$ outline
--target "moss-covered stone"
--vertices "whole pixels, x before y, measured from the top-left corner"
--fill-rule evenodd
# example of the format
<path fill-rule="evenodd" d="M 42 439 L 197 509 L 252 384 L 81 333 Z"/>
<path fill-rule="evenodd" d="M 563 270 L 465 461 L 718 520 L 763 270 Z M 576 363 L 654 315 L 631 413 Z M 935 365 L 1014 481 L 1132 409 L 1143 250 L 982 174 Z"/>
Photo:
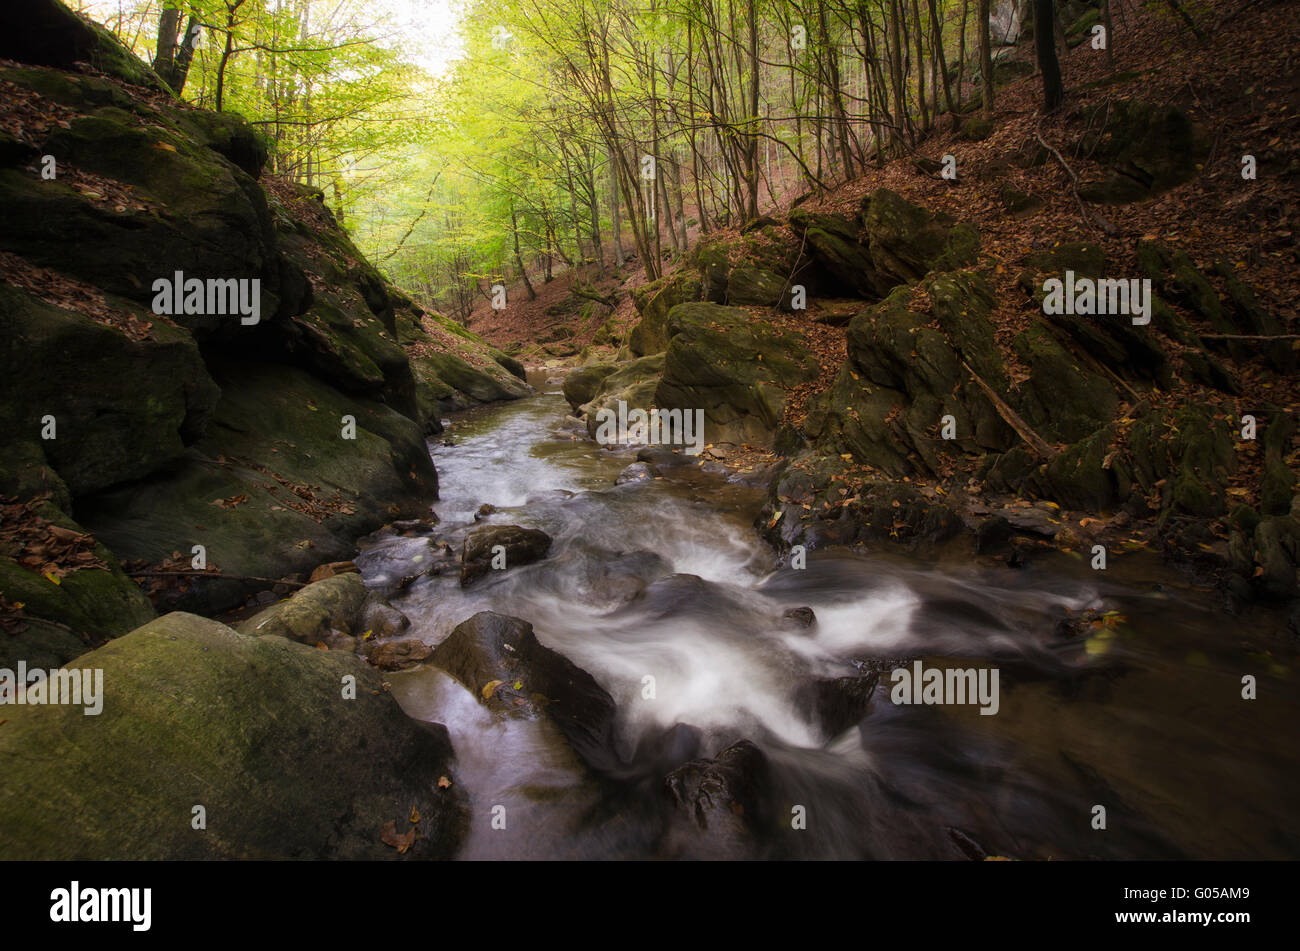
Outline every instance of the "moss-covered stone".
<path fill-rule="evenodd" d="M 1030 424 L 1049 439 L 1074 442 L 1085 438 L 1113 419 L 1118 403 L 1118 398 L 1112 385 L 1102 377 L 1083 368 L 1053 335 L 1045 323 L 1038 322 L 1012 339 L 1012 349 L 1030 371 L 1030 379 L 1022 384 L 1017 408 Z"/>
<path fill-rule="evenodd" d="M 704 410 L 707 441 L 769 445 L 781 418 L 787 389 L 816 377 L 819 364 L 799 339 L 749 315 L 746 311 L 703 302 L 679 305 L 670 311 L 668 321 L 670 341 L 665 358 L 663 377 L 655 393 L 656 404 L 664 409 Z"/>
<path fill-rule="evenodd" d="M 1091 127 L 1100 131 L 1089 135 L 1083 144 L 1085 150 L 1114 169 L 1107 179 L 1080 189 L 1080 195 L 1088 201 L 1110 204 L 1125 204 L 1153 197 L 1188 181 L 1197 174 L 1199 166 L 1208 157 L 1212 140 L 1205 130 L 1174 105 L 1160 105 L 1130 99 L 1109 101 L 1086 112 L 1085 119 Z"/>
<path fill-rule="evenodd" d="M 444 729 L 410 720 L 382 687 L 379 674 L 351 653 L 317 650 L 276 637 L 247 637 L 216 622 L 177 612 L 156 620 L 71 663 L 71 670 L 102 670 L 102 713 L 87 717 L 80 706 L 8 706 L 0 749 L 6 780 L 0 788 L 0 857 L 7 859 L 367 859 L 398 858 L 398 851 L 382 843 L 381 830 L 388 821 L 405 831 L 413 814 L 421 817 L 409 857 L 451 858 L 465 826 L 464 795 L 457 782 L 440 789 L 440 776 L 454 777 L 451 744 Z M 191 823 L 195 803 L 204 805 L 207 828 L 196 832 Z"/>

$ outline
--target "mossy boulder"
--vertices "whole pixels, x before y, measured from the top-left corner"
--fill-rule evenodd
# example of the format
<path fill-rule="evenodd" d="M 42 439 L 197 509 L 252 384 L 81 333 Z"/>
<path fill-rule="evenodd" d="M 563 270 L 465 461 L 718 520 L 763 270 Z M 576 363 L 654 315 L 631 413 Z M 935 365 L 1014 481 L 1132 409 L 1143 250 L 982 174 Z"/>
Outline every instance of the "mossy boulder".
<path fill-rule="evenodd" d="M 1112 384 L 1103 377 L 1084 368 L 1052 333 L 1044 322 L 1036 322 L 1012 339 L 1012 349 L 1030 372 L 1030 378 L 1021 386 L 1016 408 L 1036 430 L 1050 440 L 1074 442 L 1085 438 L 1113 419 L 1118 405 L 1118 397 Z"/>
<path fill-rule="evenodd" d="M 828 293 L 837 296 L 853 296 L 876 300 L 887 292 L 890 285 L 884 277 L 879 275 L 866 242 L 862 235 L 860 218 L 796 208 L 789 215 L 789 226 L 805 241 L 821 272 L 821 283 Z"/>
<path fill-rule="evenodd" d="M 636 408 L 647 410 L 655 405 L 656 393 L 665 364 L 666 353 L 659 353 L 615 364 L 613 371 L 605 376 L 593 397 L 578 408 L 586 416 L 588 433 L 595 439 L 599 423 L 598 416 L 603 409 L 618 413 L 618 403 L 623 402 L 629 410 Z"/>
<path fill-rule="evenodd" d="M 294 593 L 292 597 L 270 607 L 239 624 L 237 630 L 246 635 L 281 637 L 312 646 L 324 641 L 334 632 L 357 637 L 363 636 L 362 622 L 369 599 L 369 593 L 360 574 L 348 572 L 314 582 Z"/>
<path fill-rule="evenodd" d="M 632 299 L 641 319 L 631 332 L 628 343 L 632 353 L 638 356 L 644 356 L 666 350 L 668 342 L 666 326 L 668 311 L 679 304 L 699 300 L 703 293 L 703 284 L 699 274 L 684 268 L 632 291 Z"/>
<path fill-rule="evenodd" d="M 7 4 L 0 8 L 0 57 L 24 63 L 67 69 L 81 62 L 125 82 L 156 92 L 171 92 L 151 68 L 128 51 L 112 33 L 87 17 L 76 14 L 56 0 L 28 0 L 21 4 Z"/>
<path fill-rule="evenodd" d="M 979 248 L 978 234 L 971 225 L 957 222 L 945 214 L 934 214 L 905 200 L 895 192 L 883 188 L 874 191 L 864 203 L 863 220 L 875 273 L 890 286 L 915 282 L 931 270 L 954 270 L 973 264 Z"/>
<path fill-rule="evenodd" d="M 20 659 L 32 666 L 55 667 L 64 664 L 104 640 L 124 634 L 155 617 L 154 609 L 138 584 L 125 574 L 116 557 L 103 545 L 91 539 L 91 552 L 104 567 L 82 567 L 54 580 L 19 564 L 16 559 L 28 553 L 19 547 L 0 543 L 0 594 L 11 603 L 22 605 L 21 627 L 0 638 L 0 668 L 13 669 Z M 61 529 L 84 532 L 80 526 L 48 501 L 36 504 L 36 515 Z"/>
<path fill-rule="evenodd" d="M 204 433 L 220 395 L 189 332 L 119 299 L 108 301 L 121 312 L 116 324 L 61 309 L 12 286 L 0 286 L 0 415 L 8 431 L 40 442 L 45 458 L 74 496 L 145 477 L 176 461 Z M 53 417 L 54 438 L 42 439 L 47 417 Z"/>
<path fill-rule="evenodd" d="M 1110 167 L 1112 171 L 1105 180 L 1082 187 L 1078 192 L 1085 200 L 1107 204 L 1125 204 L 1154 197 L 1191 180 L 1209 155 L 1213 139 L 1206 129 L 1173 104 L 1160 105 L 1132 99 L 1111 101 L 1086 111 L 1085 120 L 1090 128 L 1098 130 L 1085 137 L 1082 149 Z"/>
<path fill-rule="evenodd" d="M 780 424 L 788 388 L 815 378 L 820 369 L 815 358 L 796 337 L 742 310 L 703 302 L 679 305 L 670 312 L 668 322 L 670 341 L 665 357 L 663 376 L 654 394 L 655 404 L 663 409 L 704 410 L 705 441 L 770 445 L 774 432 Z"/>
<path fill-rule="evenodd" d="M 598 363 L 573 369 L 565 378 L 562 388 L 564 397 L 575 411 L 584 404 L 592 400 L 605 379 L 617 369 L 616 365 L 607 363 Z"/>
<path fill-rule="evenodd" d="M 311 648 L 276 637 L 250 637 L 194 615 L 173 612 L 70 663 L 70 670 L 103 670 L 103 709 L 98 716 L 86 716 L 80 706 L 18 706 L 7 708 L 0 749 L 6 780 L 0 791 L 0 856 L 5 859 L 120 860 L 197 859 L 377 859 L 400 857 L 381 837 L 388 822 L 405 834 L 413 814 L 420 817 L 408 857 L 451 858 L 466 826 L 464 793 L 457 782 L 440 789 L 439 777 L 454 777 L 452 747 L 443 727 L 410 720 L 380 683 L 380 675 L 354 655 Z M 206 828 L 194 829 L 195 806 L 203 806 Z"/>
<path fill-rule="evenodd" d="M 208 564 L 229 575 L 273 578 L 296 572 L 308 573 L 320 562 L 350 558 L 354 539 L 399 516 L 424 514 L 437 491 L 437 478 L 418 424 L 386 406 L 343 394 L 301 371 L 289 367 L 253 364 L 224 364 L 215 373 L 224 395 L 207 433 L 175 467 L 147 481 L 86 496 L 78 502 L 79 519 L 123 559 L 157 563 L 200 542 L 206 546 Z M 165 594 L 175 606 L 213 612 L 238 605 L 246 594 L 266 586 L 232 580 L 193 579 L 190 588 Z M 343 436 L 352 428 L 345 415 L 355 421 L 355 440 Z"/>

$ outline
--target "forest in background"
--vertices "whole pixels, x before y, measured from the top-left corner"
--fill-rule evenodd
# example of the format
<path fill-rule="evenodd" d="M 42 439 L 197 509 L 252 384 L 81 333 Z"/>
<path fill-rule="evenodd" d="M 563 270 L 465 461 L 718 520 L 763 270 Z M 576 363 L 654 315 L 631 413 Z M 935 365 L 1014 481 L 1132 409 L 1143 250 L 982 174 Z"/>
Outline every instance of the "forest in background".
<path fill-rule="evenodd" d="M 1032 4 L 968 0 L 475 0 L 455 8 L 458 57 L 437 77 L 414 63 L 400 23 L 364 0 L 194 0 L 182 3 L 81 2 L 196 105 L 242 113 L 274 142 L 275 172 L 321 189 L 367 255 L 420 302 L 464 320 L 494 282 L 518 283 L 531 299 L 534 281 L 575 266 L 604 273 L 634 256 L 652 281 L 697 233 L 750 221 L 780 200 L 847 180 L 910 148 L 943 114 L 987 110 L 994 98 L 993 69 L 1002 40 L 1014 40 Z M 1082 29 L 1112 19 L 1108 1 L 1064 36 L 1057 16 L 1049 56 L 1087 38 Z M 1166 0 L 1167 16 L 1190 16 L 1178 3 Z"/>

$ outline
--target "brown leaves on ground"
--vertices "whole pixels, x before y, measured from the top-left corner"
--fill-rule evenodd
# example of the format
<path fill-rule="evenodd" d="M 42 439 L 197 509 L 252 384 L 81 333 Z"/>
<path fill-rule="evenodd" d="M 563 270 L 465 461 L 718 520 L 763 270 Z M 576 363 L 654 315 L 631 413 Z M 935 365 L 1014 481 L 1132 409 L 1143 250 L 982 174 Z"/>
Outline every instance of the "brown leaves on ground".
<path fill-rule="evenodd" d="M 0 250 L 0 281 L 19 287 L 38 299 L 67 311 L 83 315 L 102 325 L 118 330 L 133 341 L 145 341 L 153 339 L 151 321 L 166 319 L 150 315 L 148 320 L 109 304 L 103 294 L 92 286 L 52 270 L 38 267 L 15 255 Z"/>
<path fill-rule="evenodd" d="M 199 571 L 220 577 L 220 569 L 210 562 L 202 569 L 194 569 L 192 558 L 174 550 L 171 556 L 153 564 L 139 558 L 123 565 L 127 573 L 136 576 L 137 581 L 150 599 L 156 601 L 162 594 L 177 595 L 190 591 L 194 585 L 194 574 Z M 150 572 L 149 576 L 139 576 L 144 572 Z"/>
<path fill-rule="evenodd" d="M 20 502 L 11 498 L 0 499 L 0 552 L 15 559 L 21 566 L 59 585 L 61 578 L 83 568 L 107 569 L 108 565 L 94 553 L 95 541 L 91 535 L 54 524 L 39 514 L 41 499 Z"/>

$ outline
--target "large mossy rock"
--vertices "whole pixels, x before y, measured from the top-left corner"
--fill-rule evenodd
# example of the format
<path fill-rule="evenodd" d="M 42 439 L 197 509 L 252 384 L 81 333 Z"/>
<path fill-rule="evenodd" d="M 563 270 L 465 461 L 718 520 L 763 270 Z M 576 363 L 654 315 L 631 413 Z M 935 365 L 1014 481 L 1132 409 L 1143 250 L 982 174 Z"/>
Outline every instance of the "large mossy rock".
<path fill-rule="evenodd" d="M 774 433 L 781 422 L 788 389 L 816 378 L 820 365 L 797 337 L 750 315 L 747 311 L 702 302 L 676 306 L 668 315 L 670 342 L 665 357 L 663 376 L 655 392 L 655 404 L 662 409 L 703 410 L 705 423 L 704 440 L 770 446 Z"/>
<path fill-rule="evenodd" d="M 465 826 L 464 795 L 458 783 L 439 789 L 439 777 L 453 777 L 451 741 L 442 727 L 409 719 L 381 684 L 379 674 L 353 655 L 313 649 L 275 637 L 248 637 L 214 621 L 175 612 L 158 619 L 71 663 L 69 670 L 103 670 L 103 709 L 98 716 L 86 716 L 81 706 L 12 706 L 0 737 L 0 759 L 6 778 L 0 790 L 0 858 L 77 860 L 238 859 L 384 859 L 399 855 L 381 840 L 387 822 L 405 834 L 415 813 L 421 818 L 408 857 L 451 858 Z M 195 806 L 203 806 L 207 828 L 194 829 Z M 355 685 L 354 700 L 346 697 L 348 683 Z"/>
<path fill-rule="evenodd" d="M 889 286 L 915 282 L 931 270 L 953 270 L 973 264 L 979 248 L 978 232 L 971 225 L 957 222 L 945 214 L 934 214 L 905 200 L 895 192 L 882 188 L 875 191 L 864 201 L 863 224 L 868 238 L 871 257 L 877 275 Z"/>
<path fill-rule="evenodd" d="M 1030 372 L 1030 378 L 1021 386 L 1017 407 L 1028 423 L 1047 439 L 1065 442 L 1075 442 L 1085 438 L 1113 419 L 1118 405 L 1118 397 L 1112 384 L 1100 375 L 1084 368 L 1043 322 L 1036 322 L 1012 339 L 1012 350 Z"/>
<path fill-rule="evenodd" d="M 575 411 L 595 397 L 605 379 L 618 369 L 615 364 L 599 363 L 577 368 L 569 372 L 562 385 L 562 391 L 566 400 Z"/>
<path fill-rule="evenodd" d="M 665 364 L 666 356 L 663 352 L 616 364 L 614 370 L 605 376 L 594 396 L 579 408 L 586 416 L 588 433 L 592 438 L 596 438 L 601 410 L 618 414 L 620 402 L 624 403 L 629 411 L 635 408 L 647 410 L 655 404 L 655 396 Z"/>
<path fill-rule="evenodd" d="M 878 273 L 869 249 L 860 232 L 860 218 L 795 208 L 789 215 L 790 227 L 802 236 L 824 276 L 822 282 L 831 293 L 873 299 L 883 296 L 890 289 L 887 280 Z"/>
<path fill-rule="evenodd" d="M 0 417 L 8 431 L 40 444 L 47 461 L 75 496 L 145 477 L 178 460 L 206 429 L 220 395 L 190 334 L 168 321 L 118 300 L 122 318 L 115 324 L 56 307 L 12 286 L 0 286 Z M 40 439 L 47 415 L 54 417 L 54 439 Z"/>
<path fill-rule="evenodd" d="M 1080 188 L 1080 195 L 1088 201 L 1110 204 L 1125 204 L 1154 197 L 1192 179 L 1208 156 L 1212 145 L 1212 135 L 1172 104 L 1160 105 L 1131 99 L 1111 101 L 1091 109 L 1085 117 L 1089 127 L 1100 130 L 1086 137 L 1081 149 L 1112 168 L 1111 174 L 1103 181 Z"/>
<path fill-rule="evenodd" d="M 502 716 L 535 717 L 543 713 L 551 717 L 579 756 L 591 767 L 604 772 L 618 764 L 613 746 L 614 704 L 611 696 L 587 673 L 561 654 L 540 644 L 528 621 L 491 612 L 480 612 L 457 626 L 434 651 L 429 662 L 453 676 L 490 709 Z"/>
<path fill-rule="evenodd" d="M 59 179 L 43 181 L 19 170 L 0 170 L 0 200 L 6 208 L 6 226 L 0 230 L 0 249 L 19 254 L 36 264 L 53 267 L 146 308 L 153 306 L 155 281 L 181 271 L 186 279 L 260 280 L 259 324 L 272 322 L 278 314 L 299 312 L 309 289 L 276 248 L 272 216 L 264 192 L 245 172 L 214 150 L 167 126 L 137 124 L 132 114 L 116 107 L 102 107 L 93 114 L 72 119 L 67 129 L 56 128 L 39 143 L 40 152 L 130 186 L 143 207 L 107 204 Z M 178 315 L 173 319 L 201 339 L 248 340 L 259 335 L 259 327 L 242 325 L 238 315 Z M 70 256 L 66 249 L 74 244 L 80 251 Z"/>
<path fill-rule="evenodd" d="M 155 72 L 129 52 L 108 30 L 87 18 L 74 13 L 57 0 L 25 0 L 21 3 L 5 4 L 0 10 L 0 57 L 38 65 L 68 69 L 81 62 L 123 81 L 156 92 L 171 92 Z"/>
<path fill-rule="evenodd" d="M 272 577 L 309 572 L 319 563 L 351 558 L 354 539 L 397 517 L 423 514 L 437 492 L 437 478 L 419 425 L 384 405 L 345 396 L 302 371 L 281 366 L 236 364 L 222 366 L 215 376 L 225 393 L 207 432 L 178 465 L 144 483 L 127 485 L 83 498 L 77 507 L 82 522 L 123 559 L 157 563 L 198 543 L 206 547 L 208 565 L 232 576 Z M 189 589 L 175 592 L 173 606 L 212 612 L 236 606 L 257 584 L 236 581 L 192 579 Z M 344 438 L 345 416 L 355 419 L 355 439 Z"/>
<path fill-rule="evenodd" d="M 942 469 L 943 454 L 1008 449 L 1016 438 L 968 371 L 973 370 L 996 392 L 1006 392 L 1008 377 L 993 339 L 991 291 L 984 280 L 970 271 L 936 275 L 927 285 L 932 313 L 918 313 L 910 309 L 911 289 L 902 286 L 882 302 L 862 311 L 850 322 L 846 335 L 847 361 L 822 399 L 813 407 L 805 423 L 808 434 L 827 450 L 850 453 L 857 459 L 898 477 Z M 940 438 L 945 416 L 955 428 L 953 439 Z"/>
<path fill-rule="evenodd" d="M 703 292 L 703 286 L 698 273 L 688 269 L 683 269 L 632 290 L 632 300 L 641 318 L 633 328 L 628 339 L 628 347 L 635 356 L 644 356 L 662 352 L 668 347 L 667 316 L 669 311 L 679 304 L 699 300 Z"/>

